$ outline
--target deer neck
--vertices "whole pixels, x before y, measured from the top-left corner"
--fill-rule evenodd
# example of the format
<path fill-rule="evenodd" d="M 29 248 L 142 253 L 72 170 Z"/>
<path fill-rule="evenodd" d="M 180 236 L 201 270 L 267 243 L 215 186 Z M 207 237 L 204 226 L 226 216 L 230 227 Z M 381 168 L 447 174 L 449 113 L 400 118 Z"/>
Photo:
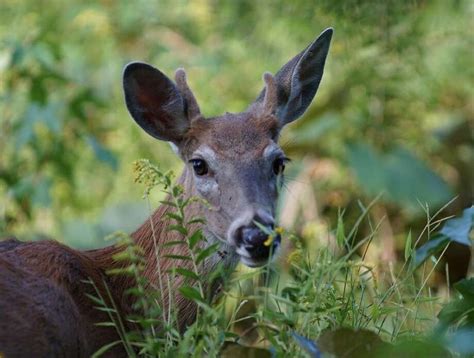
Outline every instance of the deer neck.
<path fill-rule="evenodd" d="M 184 241 L 182 235 L 167 228 L 171 225 L 176 223 L 165 214 L 175 209 L 168 205 L 161 205 L 131 236 L 135 244 L 143 251 L 145 258 L 145 266 L 143 274 L 153 289 L 157 289 L 161 296 L 161 304 L 164 312 L 178 312 L 178 325 L 181 329 L 192 323 L 196 317 L 197 306 L 184 298 L 179 294 L 179 288 L 185 284 L 182 276 L 177 276 L 170 273 L 173 268 L 180 267 L 191 271 L 195 271 L 192 261 L 174 259 L 166 256 L 172 255 L 191 256 L 187 244 L 172 245 L 168 246 L 164 244 L 174 241 Z M 202 277 L 209 277 L 221 261 L 226 271 L 231 271 L 235 266 L 237 261 L 230 247 L 222 247 L 224 248 L 197 266 L 197 276 Z M 125 289 L 133 286 L 136 281 L 132 278 L 122 275 L 115 277 L 110 277 L 110 281 L 113 286 L 115 294 L 124 307 L 124 312 L 130 312 L 133 300 L 124 296 Z M 111 246 L 100 250 L 95 250 L 95 257 L 102 269 L 106 270 L 121 265 L 112 257 L 122 250 L 119 246 Z M 196 195 L 192 174 L 186 168 L 177 183 L 184 187 L 185 199 Z M 197 202 L 188 206 L 185 211 L 187 221 L 192 217 L 203 217 L 203 205 Z M 212 297 L 219 291 L 222 282 L 217 280 L 211 284 L 205 287 L 206 293 Z M 206 238 L 207 246 L 214 243 L 218 240 L 203 228 Z"/>

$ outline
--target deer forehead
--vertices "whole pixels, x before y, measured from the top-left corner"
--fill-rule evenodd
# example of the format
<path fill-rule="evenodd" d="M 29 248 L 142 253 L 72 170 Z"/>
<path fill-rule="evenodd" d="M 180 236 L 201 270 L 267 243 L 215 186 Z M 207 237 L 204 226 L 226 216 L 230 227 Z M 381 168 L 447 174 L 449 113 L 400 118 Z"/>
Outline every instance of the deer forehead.
<path fill-rule="evenodd" d="M 206 144 L 201 145 L 192 153 L 192 157 L 201 158 L 205 159 L 212 167 L 220 167 L 224 163 L 231 163 L 230 159 L 235 159 L 231 162 L 241 163 L 258 161 L 263 160 L 270 161 L 276 157 L 283 154 L 282 149 L 273 141 L 269 140 L 263 150 L 253 151 L 251 155 L 245 154 L 247 155 L 241 156 L 234 152 L 233 148 L 228 148 L 225 153 L 219 152 Z"/>
<path fill-rule="evenodd" d="M 190 153 L 199 154 L 215 161 L 226 159 L 249 160 L 261 158 L 270 152 L 270 148 L 279 148 L 275 141 L 277 124 L 276 119 L 269 117 L 265 117 L 261 118 L 248 113 L 232 114 L 228 113 L 224 116 L 206 119 L 200 119 L 194 124 L 192 130 L 193 144 Z"/>

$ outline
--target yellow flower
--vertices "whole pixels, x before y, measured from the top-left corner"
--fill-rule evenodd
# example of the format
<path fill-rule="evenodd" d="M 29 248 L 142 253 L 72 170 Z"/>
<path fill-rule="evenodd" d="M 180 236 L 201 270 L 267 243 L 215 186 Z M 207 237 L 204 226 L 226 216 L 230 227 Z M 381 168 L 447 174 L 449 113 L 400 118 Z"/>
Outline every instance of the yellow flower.
<path fill-rule="evenodd" d="M 264 246 L 270 246 L 274 240 L 274 236 L 272 235 L 268 235 L 267 240 L 263 242 Z"/>
<path fill-rule="evenodd" d="M 282 233 L 283 235 L 284 230 L 283 228 L 278 226 L 278 227 L 275 228 L 275 231 L 276 233 L 281 235 Z"/>

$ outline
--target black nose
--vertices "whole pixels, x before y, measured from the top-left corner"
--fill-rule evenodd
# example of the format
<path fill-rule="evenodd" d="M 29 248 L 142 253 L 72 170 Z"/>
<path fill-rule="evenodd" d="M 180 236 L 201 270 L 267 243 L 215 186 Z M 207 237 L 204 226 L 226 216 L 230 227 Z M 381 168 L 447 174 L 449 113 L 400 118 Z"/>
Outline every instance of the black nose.
<path fill-rule="evenodd" d="M 259 246 L 263 245 L 266 240 L 267 240 L 269 235 L 260 229 L 256 227 L 250 226 L 252 227 L 244 227 L 242 230 L 242 241 L 245 246 Z M 269 228 L 269 232 L 271 232 L 271 228 Z"/>
<path fill-rule="evenodd" d="M 254 225 L 251 225 L 240 228 L 240 240 L 241 244 L 251 256 L 256 259 L 266 259 L 270 256 L 271 252 L 274 252 L 275 248 L 279 244 L 281 240 L 280 235 L 277 234 L 273 239 L 274 240 L 269 240 L 269 236 L 273 233 L 273 225 L 265 225 L 266 230 L 263 230 L 258 227 Z"/>

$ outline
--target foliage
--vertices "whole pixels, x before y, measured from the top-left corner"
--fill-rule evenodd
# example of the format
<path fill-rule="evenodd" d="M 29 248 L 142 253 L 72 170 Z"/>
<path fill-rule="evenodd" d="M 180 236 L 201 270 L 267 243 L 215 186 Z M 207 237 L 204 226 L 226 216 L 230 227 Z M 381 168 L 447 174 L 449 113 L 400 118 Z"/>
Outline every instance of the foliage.
<path fill-rule="evenodd" d="M 452 241 L 470 247 L 472 246 L 472 240 L 470 237 L 471 233 L 474 228 L 474 206 L 471 207 L 464 210 L 462 216 L 459 218 L 454 218 L 447 220 L 441 229 L 426 243 L 417 249 L 414 258 L 414 265 L 418 266 L 431 256 L 442 252 Z"/>
<path fill-rule="evenodd" d="M 339 246 L 347 251 L 341 257 L 326 247 L 314 253 L 309 252 L 301 238 L 291 234 L 287 239 L 293 243 L 293 251 L 287 260 L 289 267 L 286 274 L 278 264 L 270 262 L 262 268 L 237 274 L 225 287 L 223 297 L 217 302 L 212 303 L 203 287 L 208 287 L 216 277 L 200 277 L 198 267 L 202 260 L 215 254 L 217 249 L 212 245 L 205 249 L 199 247 L 199 241 L 204 240 L 199 230 L 191 231 L 196 222 L 203 224 L 202 218 L 186 218 L 186 206 L 197 198 L 183 200 L 183 189 L 172 181 L 172 173 L 165 173 L 147 160 L 141 160 L 136 163 L 136 181 L 144 183 L 146 198 L 157 185 L 168 195 L 162 203 L 174 209 L 165 214 L 171 221 L 169 228 L 181 235 L 181 239 L 164 245 L 186 245 L 187 249 L 177 258 L 178 266 L 160 275 L 159 282 L 148 282 L 142 275 L 145 264 L 142 252 L 127 235 L 118 234 L 124 250 L 115 258 L 127 264 L 122 268 L 114 270 L 108 274 L 130 275 L 137 283 L 126 293 L 135 297 L 134 313 L 126 317 L 127 321 L 138 326 L 136 330 L 126 331 L 113 303 L 111 308 L 106 303 L 111 297 L 106 298 L 90 296 L 99 309 L 109 313 L 110 321 L 98 324 L 115 326 L 121 339 L 99 350 L 95 355 L 99 356 L 118 343 L 123 344 L 129 356 L 204 356 L 301 356 L 320 357 L 327 352 L 338 357 L 395 356 L 428 352 L 432 355 L 451 356 L 448 348 L 462 353 L 468 352 L 465 339 L 456 335 L 471 329 L 472 279 L 460 282 L 455 287 L 463 295 L 440 310 L 438 325 L 433 314 L 441 304 L 432 297 L 426 283 L 434 271 L 415 271 L 410 264 L 413 252 L 408 252 L 406 264 L 396 272 L 390 271 L 391 280 L 383 279 L 381 270 L 365 262 L 365 257 L 356 254 L 358 247 L 365 243 L 370 245 L 378 227 L 361 242 L 351 240 L 375 203 L 363 207 L 356 225 L 345 234 L 343 214 L 339 217 L 337 229 Z M 179 289 L 179 293 L 199 307 L 196 321 L 181 334 L 177 326 L 177 311 L 164 312 L 165 304 L 161 295 L 163 285 L 176 279 L 177 274 L 183 276 L 188 283 Z M 452 219 L 445 224 L 439 233 L 459 234 L 465 230 L 460 219 Z M 187 270 L 178 265 L 181 260 L 192 262 L 193 270 Z M 456 331 L 448 337 L 445 333 L 448 325 L 457 324 Z M 160 253 L 164 246 L 159 246 L 155 253 L 158 261 L 167 256 Z M 248 346 L 248 337 L 253 332 L 259 337 Z M 251 302 L 256 306 L 250 312 L 243 308 Z M 239 325 L 248 322 L 244 332 L 239 332 Z M 465 345 L 453 344 L 453 336 Z M 253 287 L 250 291 L 245 289 L 247 282 Z M 433 330 L 433 337 L 425 333 Z"/>
<path fill-rule="evenodd" d="M 115 326 L 121 339 L 121 343 L 129 356 L 167 356 L 178 353 L 183 354 L 190 350 L 198 357 L 203 351 L 215 356 L 224 342 L 225 336 L 218 330 L 223 316 L 218 307 L 211 308 L 208 298 L 210 293 L 205 290 L 224 272 L 217 269 L 212 275 L 204 277 L 199 274 L 199 267 L 204 261 L 217 252 L 217 244 L 202 246 L 205 240 L 200 228 L 196 228 L 196 224 L 203 224 L 203 219 L 199 217 L 187 217 L 186 208 L 195 201 L 202 200 L 195 197 L 185 199 L 182 186 L 174 183 L 173 172 L 164 172 L 147 160 L 143 159 L 135 162 L 135 181 L 145 185 L 144 198 L 148 198 L 153 188 L 158 187 L 167 197 L 161 204 L 171 207 L 163 219 L 172 221 L 167 230 L 176 232 L 179 236 L 179 240 L 161 243 L 155 238 L 155 253 L 158 265 L 158 282 L 150 282 L 144 275 L 146 263 L 143 251 L 127 234 L 119 233 L 112 236 L 123 248 L 114 258 L 117 262 L 122 262 L 125 266 L 107 271 L 108 275 L 127 275 L 136 283 L 124 293 L 133 298 L 132 314 L 126 317 L 127 322 L 137 328 L 131 331 L 126 331 L 125 326 L 113 303 L 112 297 L 102 297 L 96 288 L 97 297 L 90 297 L 94 303 L 99 304 L 98 309 L 108 311 L 110 320 L 98 324 Z M 177 317 L 178 313 L 175 305 L 177 292 L 173 292 L 170 286 L 180 275 L 186 283 L 179 288 L 179 294 L 185 298 L 196 303 L 198 307 L 197 323 L 183 334 L 179 332 Z M 162 254 L 164 247 L 183 246 L 187 248 L 182 255 Z M 159 262 L 166 258 L 172 259 L 179 264 L 165 272 L 161 272 Z M 96 352 L 97 357 L 103 354 L 118 342 L 114 342 Z M 175 295 L 169 298 L 171 304 L 165 302 L 164 287 Z M 179 263 L 184 261 L 191 262 L 192 270 L 184 269 Z M 107 301 L 112 301 L 113 307 L 108 307 Z"/>
<path fill-rule="evenodd" d="M 445 2 L 394 1 L 374 3 L 320 1 L 316 3 L 304 1 L 175 1 L 106 2 L 49 0 L 45 2 L 6 0 L 0 6 L 0 154 L 1 232 L 27 235 L 76 236 L 77 227 L 87 228 L 90 238 L 72 241 L 75 246 L 98 246 L 106 230 L 104 222 L 126 223 L 116 206 L 122 203 L 130 205 L 130 193 L 139 194 L 127 176 L 129 165 L 136 157 L 159 158 L 164 167 L 178 169 L 167 147 L 143 137 L 126 114 L 121 93 L 120 74 L 124 64 L 132 59 L 148 61 L 170 75 L 176 67 L 185 66 L 204 112 L 210 115 L 225 111 L 241 111 L 256 96 L 262 85 L 259 79 L 265 70 L 275 71 L 293 54 L 300 50 L 325 27 L 333 26 L 336 31 L 324 79 L 314 105 L 303 118 L 285 133 L 283 140 L 290 155 L 328 158 L 337 165 L 337 173 L 315 183 L 320 209 L 328 218 L 336 219 L 338 207 L 347 207 L 348 217 L 357 216 L 353 198 L 376 195 L 382 190 L 387 193 L 381 202 L 389 209 L 389 220 L 396 234 L 403 233 L 406 224 L 423 227 L 417 200 L 435 209 L 455 195 L 459 197 L 452 210 L 458 212 L 472 201 L 472 138 L 468 124 L 472 116 L 472 79 L 469 1 Z M 140 222 L 147 210 L 143 211 L 130 226 Z M 118 219 L 106 217 L 112 212 Z"/>
<path fill-rule="evenodd" d="M 152 294 L 142 301 L 144 289 L 152 283 L 141 281 L 142 256 L 125 235 L 117 236 L 127 248 L 125 259 L 134 267 L 129 272 L 138 282 L 137 303 L 144 317 L 128 317 L 141 327 L 131 335 L 123 331 L 121 344 L 139 344 L 143 352 L 214 352 L 224 345 L 234 356 L 246 339 L 229 332 L 247 321 L 263 340 L 246 351 L 282 353 L 285 349 L 303 355 L 297 336 L 317 343 L 322 334 L 341 325 L 357 330 L 369 329 L 386 341 L 395 342 L 404 337 L 417 338 L 435 325 L 434 318 L 444 299 L 443 288 L 458 260 L 443 266 L 444 255 L 457 243 L 470 255 L 466 227 L 473 198 L 473 130 L 472 6 L 470 1 L 317 1 L 235 1 L 207 0 L 113 1 L 3 0 L 0 5 L 0 236 L 14 234 L 26 239 L 52 237 L 83 249 L 108 244 L 101 239 L 113 230 L 131 231 L 148 217 L 150 202 L 163 201 L 168 192 L 177 199 L 166 203 L 175 208 L 174 227 L 186 242 L 194 262 L 212 252 L 197 251 L 200 234 L 188 226 L 190 219 L 182 215 L 181 189 L 172 183 L 168 171 L 182 168 L 167 145 L 144 136 L 129 118 L 123 102 L 120 77 L 123 65 L 132 60 L 148 61 L 170 76 L 176 67 L 184 67 L 205 115 L 244 110 L 262 89 L 261 73 L 276 70 L 306 45 L 325 27 L 334 26 L 335 34 L 322 83 L 313 105 L 302 118 L 284 131 L 281 143 L 292 160 L 288 190 L 282 198 L 282 221 L 290 217 L 295 234 L 287 237 L 294 249 L 284 254 L 290 261 L 238 276 L 226 290 L 225 301 L 213 307 L 204 298 L 203 283 L 193 270 L 176 270 L 169 274 L 185 276 L 190 285 L 181 293 L 200 304 L 200 318 L 184 337 L 173 330 L 173 317 L 169 317 L 165 339 L 153 333 L 156 315 L 163 315 Z M 447 348 L 461 352 L 471 331 L 457 328 L 468 318 L 465 284 L 458 284 L 461 291 L 439 316 Z M 149 188 L 165 184 L 165 193 L 147 190 L 145 202 L 135 202 L 141 191 L 130 178 L 130 163 L 142 157 L 158 160 L 164 171 L 142 161 L 137 164 L 139 179 Z M 381 257 L 389 248 L 386 242 L 393 243 L 393 267 Z M 113 315 L 107 296 L 94 303 Z M 250 283 L 264 279 L 270 288 L 249 289 Z M 448 272 L 447 279 L 436 277 L 436 268 Z M 242 317 L 250 304 L 255 309 Z M 442 226 L 443 217 L 453 217 Z M 290 201 L 300 199 L 299 207 Z"/>

